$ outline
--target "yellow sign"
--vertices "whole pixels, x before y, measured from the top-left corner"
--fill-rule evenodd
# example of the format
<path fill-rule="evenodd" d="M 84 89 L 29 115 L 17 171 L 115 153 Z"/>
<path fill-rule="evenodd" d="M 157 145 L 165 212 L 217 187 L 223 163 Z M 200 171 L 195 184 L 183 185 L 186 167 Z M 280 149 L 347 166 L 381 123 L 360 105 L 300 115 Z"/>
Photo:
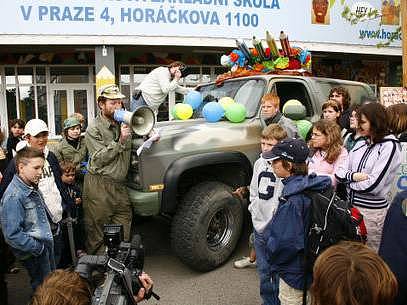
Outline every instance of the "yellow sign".
<path fill-rule="evenodd" d="M 115 77 L 113 73 L 105 66 L 104 65 L 96 75 L 96 99 L 99 95 L 98 93 L 100 87 L 111 84 L 115 84 Z"/>

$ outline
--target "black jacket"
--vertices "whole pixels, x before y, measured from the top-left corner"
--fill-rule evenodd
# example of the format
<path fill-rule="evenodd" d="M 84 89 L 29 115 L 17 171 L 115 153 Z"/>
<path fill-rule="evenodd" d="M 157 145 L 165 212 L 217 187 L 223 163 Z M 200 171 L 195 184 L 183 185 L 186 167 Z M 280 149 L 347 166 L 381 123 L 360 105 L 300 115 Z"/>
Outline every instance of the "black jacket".
<path fill-rule="evenodd" d="M 341 113 L 341 114 L 339 118 L 339 124 L 341 128 L 341 129 L 345 129 L 350 130 L 350 119 L 351 113 L 352 113 L 350 108 L 349 108 L 345 110 Z"/>

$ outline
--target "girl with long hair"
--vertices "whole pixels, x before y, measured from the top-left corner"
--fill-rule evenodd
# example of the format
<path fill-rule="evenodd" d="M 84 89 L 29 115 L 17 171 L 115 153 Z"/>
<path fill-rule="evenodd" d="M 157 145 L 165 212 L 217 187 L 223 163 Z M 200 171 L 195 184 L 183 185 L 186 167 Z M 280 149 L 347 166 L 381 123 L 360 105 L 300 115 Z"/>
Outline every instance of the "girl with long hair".
<path fill-rule="evenodd" d="M 374 249 L 377 252 L 380 243 L 384 221 L 389 204 L 388 197 L 401 162 L 401 148 L 399 142 L 396 137 L 390 134 L 386 112 L 384 106 L 378 103 L 371 103 L 361 106 L 358 112 L 359 133 L 368 139 L 365 141 L 359 141 L 349 153 L 348 161 L 339 167 L 336 173 L 336 178 L 347 185 L 347 193 L 351 203 L 358 208 L 363 215 L 368 233 L 367 245 Z"/>
<path fill-rule="evenodd" d="M 315 172 L 318 175 L 325 175 L 331 177 L 332 185 L 336 186 L 337 182 L 334 175 L 338 167 L 344 163 L 345 163 L 348 156 L 346 149 L 341 145 L 343 144 L 339 126 L 335 122 L 324 119 L 315 122 L 313 126 L 311 141 L 308 143 L 313 153 L 308 163 L 309 173 Z"/>

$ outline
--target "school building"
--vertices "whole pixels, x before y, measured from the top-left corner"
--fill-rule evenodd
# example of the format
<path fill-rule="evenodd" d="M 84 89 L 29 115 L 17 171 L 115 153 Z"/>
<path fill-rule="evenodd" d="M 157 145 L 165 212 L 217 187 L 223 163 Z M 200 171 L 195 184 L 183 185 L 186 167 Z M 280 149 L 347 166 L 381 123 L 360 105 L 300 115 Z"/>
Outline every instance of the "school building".
<path fill-rule="evenodd" d="M 212 81 L 227 68 L 220 66 L 220 57 L 236 47 L 235 39 L 243 39 L 250 47 L 253 36 L 264 40 L 267 29 L 277 40 L 281 29 L 288 34 L 291 44 L 311 51 L 313 75 L 356 80 L 369 83 L 374 90 L 382 86 L 400 86 L 402 69 L 400 36 L 394 35 L 400 21 L 396 9 L 391 11 L 393 15 L 370 20 L 353 25 L 340 16 L 344 7 L 337 1 L 330 7 L 324 7 L 321 15 L 313 1 L 277 0 L 111 0 L 55 1 L 33 0 L 17 1 L 5 0 L 0 11 L 0 119 L 2 131 L 7 131 L 7 120 L 14 118 L 30 119 L 39 117 L 48 123 L 51 135 L 61 134 L 63 120 L 74 112 L 83 113 L 89 122 L 97 113 L 95 96 L 98 74 L 104 66 L 112 73 L 124 93 L 128 98 L 146 74 L 156 67 L 178 59 L 187 63 L 189 75 L 183 79 L 184 85 L 193 86 L 199 83 Z M 383 3 L 379 0 L 372 0 L 370 9 L 383 10 Z M 393 36 L 390 46 L 378 48 L 377 43 L 388 41 Z M 159 119 L 169 118 L 164 105 Z"/>

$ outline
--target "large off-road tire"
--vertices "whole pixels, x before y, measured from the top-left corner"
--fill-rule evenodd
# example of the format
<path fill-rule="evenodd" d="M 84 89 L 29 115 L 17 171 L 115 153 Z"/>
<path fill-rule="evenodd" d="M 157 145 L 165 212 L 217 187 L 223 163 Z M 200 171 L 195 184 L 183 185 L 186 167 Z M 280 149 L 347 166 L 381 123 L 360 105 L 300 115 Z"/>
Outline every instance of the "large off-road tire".
<path fill-rule="evenodd" d="M 243 223 L 243 207 L 241 202 L 231 194 L 231 188 L 222 182 L 203 182 L 191 188 L 182 199 L 172 222 L 171 235 L 171 242 L 173 250 L 178 257 L 186 264 L 194 269 L 202 271 L 209 271 L 224 263 L 234 250 L 241 234 Z"/>

